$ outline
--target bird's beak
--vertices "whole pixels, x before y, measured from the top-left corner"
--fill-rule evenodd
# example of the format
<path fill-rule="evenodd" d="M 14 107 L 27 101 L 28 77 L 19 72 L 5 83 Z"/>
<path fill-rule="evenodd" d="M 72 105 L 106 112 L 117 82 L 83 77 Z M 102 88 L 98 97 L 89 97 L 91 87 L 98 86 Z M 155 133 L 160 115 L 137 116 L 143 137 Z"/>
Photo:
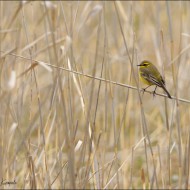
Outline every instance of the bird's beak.
<path fill-rule="evenodd" d="M 139 65 L 141 64 L 137 65 L 137 66 L 141 66 Z"/>

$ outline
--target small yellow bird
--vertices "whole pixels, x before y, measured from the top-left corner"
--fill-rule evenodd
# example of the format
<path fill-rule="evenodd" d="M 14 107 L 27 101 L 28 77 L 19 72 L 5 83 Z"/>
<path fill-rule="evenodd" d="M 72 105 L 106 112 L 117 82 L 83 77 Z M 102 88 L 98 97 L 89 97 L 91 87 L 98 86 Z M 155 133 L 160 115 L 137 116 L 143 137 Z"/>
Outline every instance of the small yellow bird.
<path fill-rule="evenodd" d="M 153 94 L 155 94 L 157 86 L 160 87 L 167 93 L 168 97 L 172 99 L 171 95 L 170 95 L 165 86 L 165 82 L 163 78 L 156 67 L 149 61 L 145 60 L 143 61 L 138 65 L 136 66 L 139 66 L 139 73 L 141 81 L 146 84 L 149 85 L 149 86 L 144 89 L 142 90 L 144 90 L 153 85 L 156 85 L 155 90 L 154 89 Z"/>

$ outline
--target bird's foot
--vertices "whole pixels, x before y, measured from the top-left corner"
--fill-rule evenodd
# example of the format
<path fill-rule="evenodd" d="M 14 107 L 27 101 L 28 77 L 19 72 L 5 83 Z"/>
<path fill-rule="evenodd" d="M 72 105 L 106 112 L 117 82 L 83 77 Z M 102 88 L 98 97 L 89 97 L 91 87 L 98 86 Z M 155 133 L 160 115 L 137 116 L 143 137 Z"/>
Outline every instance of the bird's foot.
<path fill-rule="evenodd" d="M 156 95 L 156 91 L 155 90 L 151 93 L 153 94 L 153 99 Z"/>
<path fill-rule="evenodd" d="M 143 93 L 141 94 L 144 95 L 145 89 L 146 88 L 143 88 L 139 91 Z"/>

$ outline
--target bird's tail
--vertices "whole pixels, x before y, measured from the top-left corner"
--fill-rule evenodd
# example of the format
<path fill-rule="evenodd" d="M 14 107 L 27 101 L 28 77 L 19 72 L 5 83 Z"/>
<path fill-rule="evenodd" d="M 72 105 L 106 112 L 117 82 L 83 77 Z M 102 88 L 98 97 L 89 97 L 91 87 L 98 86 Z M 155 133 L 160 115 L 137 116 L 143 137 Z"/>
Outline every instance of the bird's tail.
<path fill-rule="evenodd" d="M 165 91 L 170 99 L 172 99 L 171 95 L 169 93 L 165 87 L 166 86 L 162 85 L 163 90 Z"/>

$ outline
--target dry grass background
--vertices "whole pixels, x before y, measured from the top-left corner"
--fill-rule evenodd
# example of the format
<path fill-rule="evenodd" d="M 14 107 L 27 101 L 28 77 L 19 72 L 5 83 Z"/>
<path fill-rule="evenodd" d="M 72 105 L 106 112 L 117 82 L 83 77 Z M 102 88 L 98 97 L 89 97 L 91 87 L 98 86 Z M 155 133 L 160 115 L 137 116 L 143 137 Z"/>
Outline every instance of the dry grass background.
<path fill-rule="evenodd" d="M 62 188 L 96 188 L 101 189 L 118 188 L 161 188 L 189 188 L 190 134 L 190 80 L 189 76 L 190 68 L 189 56 L 190 40 L 190 19 L 189 2 L 168 2 L 162 1 L 150 2 L 112 1 L 108 2 L 100 1 L 54 1 L 50 2 L 36 1 L 0 1 L 0 36 L 1 42 L 0 53 L 0 170 L 1 188 Z M 143 96 L 140 92 L 136 65 L 143 59 L 147 59 L 155 63 L 165 77 L 167 88 L 172 95 L 173 99 L 164 98 L 160 89 L 157 90 L 158 94 L 153 99 L 150 88 Z M 17 182 L 9 185 L 5 182 Z"/>

